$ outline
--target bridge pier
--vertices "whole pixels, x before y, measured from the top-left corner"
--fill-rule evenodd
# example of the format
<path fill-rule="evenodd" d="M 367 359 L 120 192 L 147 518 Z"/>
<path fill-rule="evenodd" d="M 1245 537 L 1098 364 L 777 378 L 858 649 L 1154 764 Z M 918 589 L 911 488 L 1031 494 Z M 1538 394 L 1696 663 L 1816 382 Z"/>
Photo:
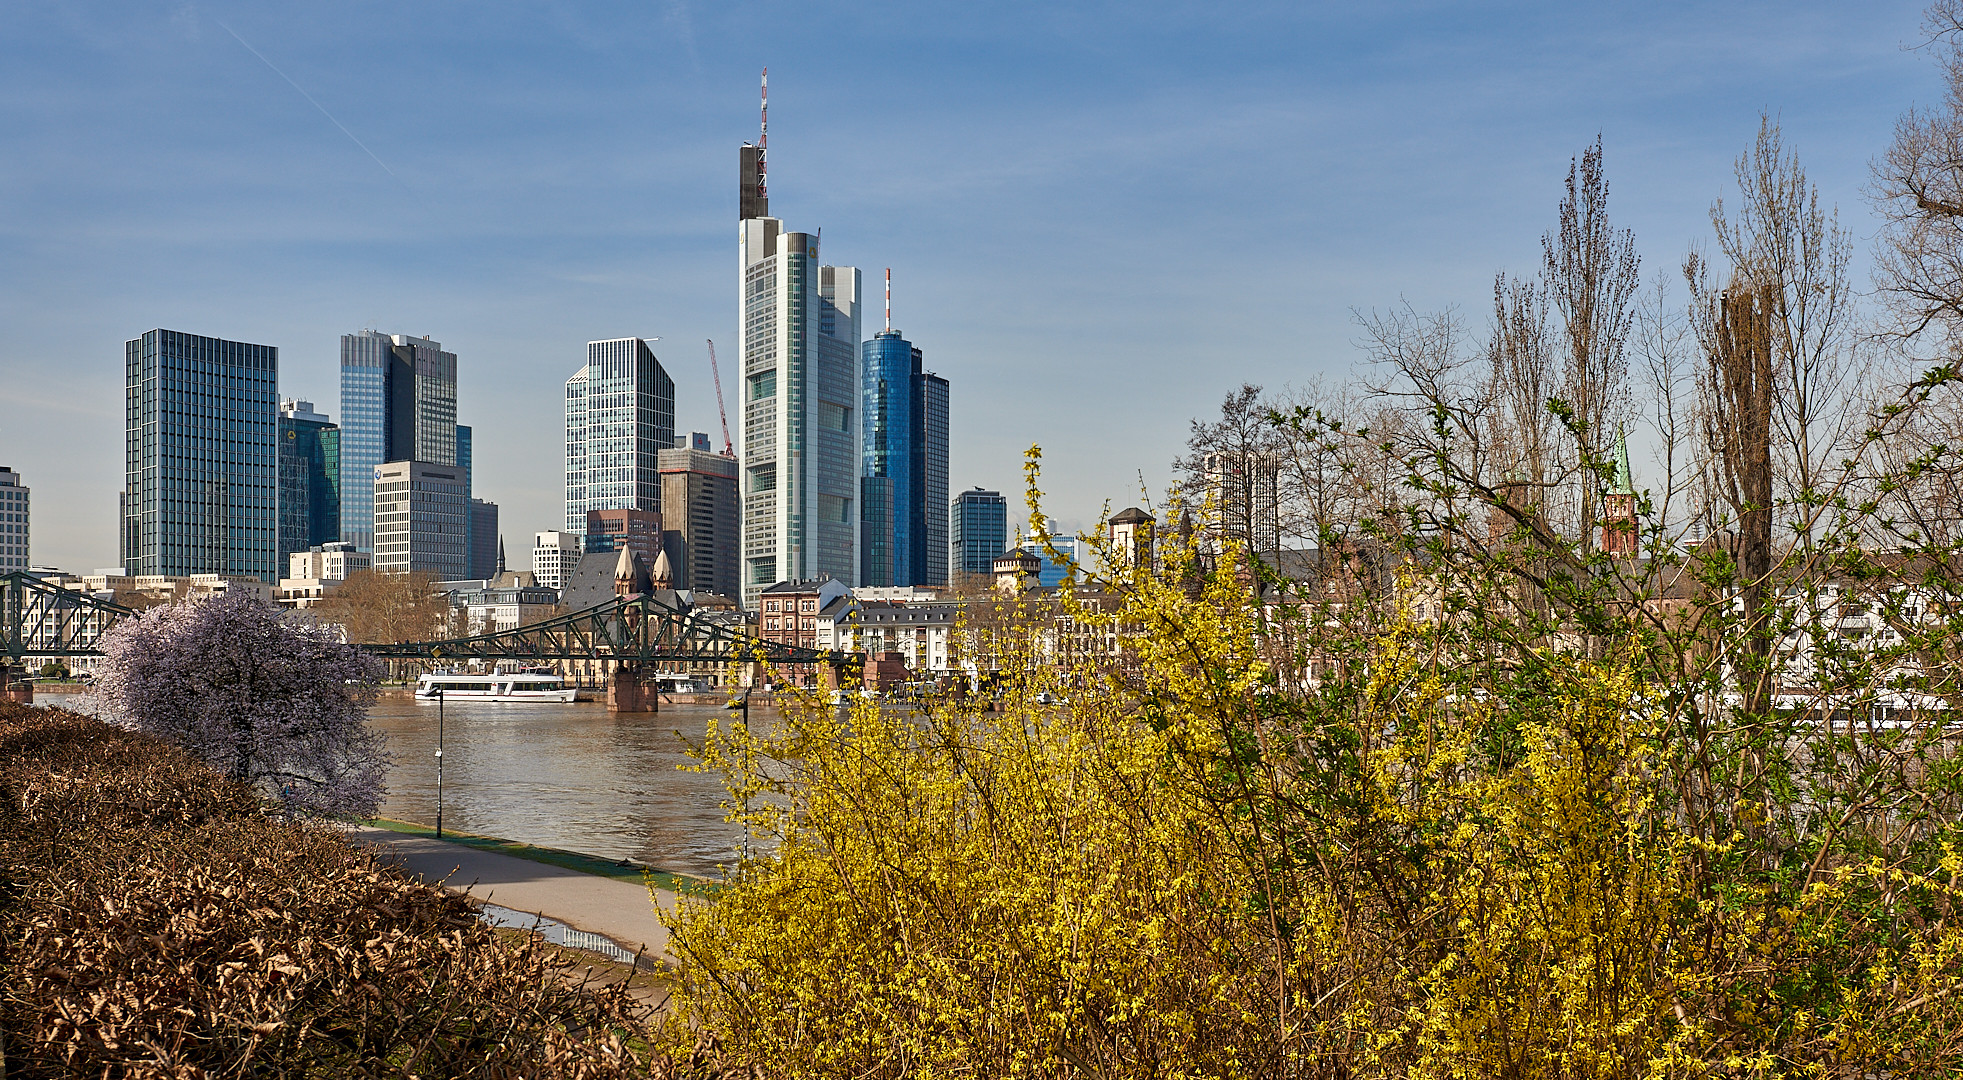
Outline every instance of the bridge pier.
<path fill-rule="evenodd" d="M 659 682 L 644 683 L 639 672 L 623 665 L 616 669 L 608 681 L 607 704 L 609 712 L 622 713 L 659 712 Z"/>
<path fill-rule="evenodd" d="M 0 701 L 27 704 L 32 704 L 34 697 L 33 683 L 26 681 L 24 667 L 0 666 Z"/>

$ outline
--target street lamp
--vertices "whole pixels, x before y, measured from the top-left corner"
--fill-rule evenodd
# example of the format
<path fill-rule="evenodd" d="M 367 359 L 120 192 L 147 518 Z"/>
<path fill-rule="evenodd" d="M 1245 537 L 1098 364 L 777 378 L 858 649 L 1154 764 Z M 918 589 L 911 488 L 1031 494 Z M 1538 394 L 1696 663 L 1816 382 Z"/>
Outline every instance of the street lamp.
<path fill-rule="evenodd" d="M 443 686 L 440 682 L 436 688 L 436 695 L 439 705 L 439 721 L 438 746 L 435 752 L 437 775 L 437 793 L 436 838 L 441 839 L 442 833 L 443 793 L 443 764 L 444 692 Z"/>

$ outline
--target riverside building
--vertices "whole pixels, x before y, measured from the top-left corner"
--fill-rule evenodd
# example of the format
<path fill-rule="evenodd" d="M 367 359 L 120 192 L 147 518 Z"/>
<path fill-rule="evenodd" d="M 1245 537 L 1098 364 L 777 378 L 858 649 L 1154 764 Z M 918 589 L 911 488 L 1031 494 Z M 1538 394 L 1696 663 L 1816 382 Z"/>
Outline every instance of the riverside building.
<path fill-rule="evenodd" d="M 584 538 L 589 511 L 632 509 L 660 513 L 662 503 L 657 454 L 673 442 L 675 385 L 645 340 L 633 337 L 588 342 L 586 364 L 565 383 L 565 532 Z"/>
<path fill-rule="evenodd" d="M 385 462 L 416 461 L 456 467 L 459 443 L 456 421 L 457 356 L 429 338 L 367 330 L 341 336 L 341 536 L 365 551 L 375 551 L 373 491 L 374 470 Z"/>
<path fill-rule="evenodd" d="M 21 484 L 19 474 L 7 466 L 0 466 L 0 574 L 29 570 L 30 526 L 30 489 Z"/>
<path fill-rule="evenodd" d="M 156 328 L 126 343 L 126 479 L 120 498 L 120 548 L 124 570 L 131 576 L 180 576 L 214 574 L 259 581 L 269 588 L 278 578 L 277 348 Z"/>
<path fill-rule="evenodd" d="M 741 585 L 744 607 L 753 608 L 763 591 L 779 581 L 830 577 L 845 585 L 858 577 L 860 433 L 856 411 L 859 401 L 860 271 L 820 263 L 819 234 L 789 231 L 768 212 L 767 196 L 759 181 L 758 148 L 745 147 L 739 159 L 739 334 L 741 365 Z"/>

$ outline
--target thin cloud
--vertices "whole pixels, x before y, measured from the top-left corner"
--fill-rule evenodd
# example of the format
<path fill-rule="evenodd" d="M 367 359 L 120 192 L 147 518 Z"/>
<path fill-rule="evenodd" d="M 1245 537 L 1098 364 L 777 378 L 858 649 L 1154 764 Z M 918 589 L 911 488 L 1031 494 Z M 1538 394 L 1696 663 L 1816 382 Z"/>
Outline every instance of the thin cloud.
<path fill-rule="evenodd" d="M 284 80 L 351 140 L 408 193 L 420 203 L 421 199 L 392 169 L 322 105 L 289 76 L 275 65 L 227 24 L 214 18 L 214 22 L 222 28 L 270 69 Z"/>

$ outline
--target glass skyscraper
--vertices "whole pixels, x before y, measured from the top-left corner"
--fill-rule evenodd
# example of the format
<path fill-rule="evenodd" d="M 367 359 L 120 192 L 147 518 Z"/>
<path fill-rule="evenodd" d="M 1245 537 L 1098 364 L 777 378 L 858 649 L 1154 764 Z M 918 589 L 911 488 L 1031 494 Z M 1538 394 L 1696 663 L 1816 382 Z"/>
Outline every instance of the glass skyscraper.
<path fill-rule="evenodd" d="M 673 381 L 642 338 L 627 338 L 588 342 L 586 364 L 565 383 L 565 418 L 566 532 L 585 537 L 588 511 L 627 509 L 661 511 L 660 451 L 673 444 L 675 393 Z"/>
<path fill-rule="evenodd" d="M 818 235 L 784 231 L 778 218 L 756 217 L 743 219 L 739 236 L 739 287 L 742 424 L 742 601 L 751 608 L 762 590 L 775 582 L 827 575 L 848 585 L 857 584 L 861 441 L 859 418 L 860 273 L 856 268 L 820 265 Z"/>
<path fill-rule="evenodd" d="M 287 400 L 281 406 L 278 419 L 279 537 L 276 567 L 283 576 L 291 553 L 340 540 L 339 503 L 340 483 L 339 429 L 323 415 L 314 411 L 310 401 Z"/>
<path fill-rule="evenodd" d="M 961 493 L 952 502 L 949 515 L 952 534 L 951 546 L 955 572 L 974 575 L 991 574 L 993 560 L 1007 549 L 1007 502 L 999 492 L 984 490 L 978 487 Z"/>
<path fill-rule="evenodd" d="M 938 586 L 948 583 L 948 522 L 943 509 L 948 503 L 948 381 L 922 369 L 922 352 L 897 332 L 888 328 L 864 343 L 862 370 L 863 453 L 861 491 L 861 585 Z"/>
<path fill-rule="evenodd" d="M 129 575 L 224 574 L 278 581 L 278 351 L 273 347 L 156 329 L 126 343 L 126 482 L 121 497 L 121 557 Z"/>
<path fill-rule="evenodd" d="M 457 465 L 456 401 L 457 357 L 432 339 L 364 330 L 341 338 L 342 538 L 371 553 L 374 549 L 373 485 L 375 468 L 387 461 L 415 460 L 444 465 Z"/>

